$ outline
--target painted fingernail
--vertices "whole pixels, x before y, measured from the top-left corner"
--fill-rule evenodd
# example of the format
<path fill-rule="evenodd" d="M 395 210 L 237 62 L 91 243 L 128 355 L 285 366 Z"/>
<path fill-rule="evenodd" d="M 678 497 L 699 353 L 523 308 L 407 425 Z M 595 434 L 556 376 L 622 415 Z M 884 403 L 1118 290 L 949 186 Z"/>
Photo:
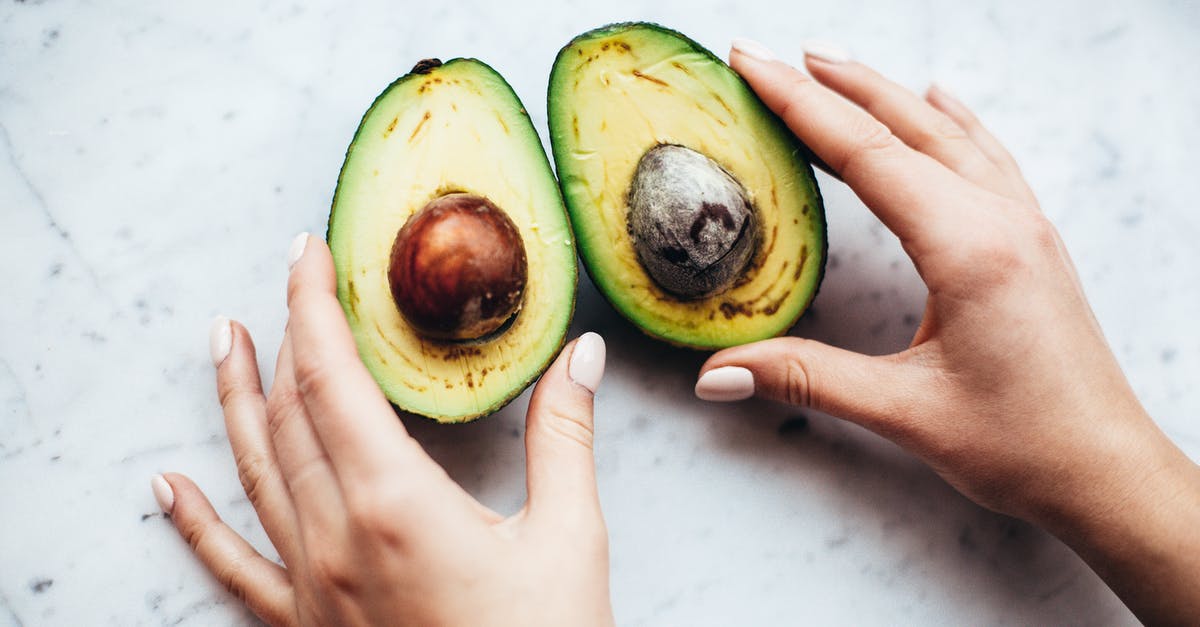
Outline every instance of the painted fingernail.
<path fill-rule="evenodd" d="M 703 374 L 698 380 L 695 386 L 695 395 L 702 400 L 725 402 L 743 400 L 754 395 L 754 383 L 753 374 L 748 369 L 734 366 L 727 366 L 713 369 Z"/>
<path fill-rule="evenodd" d="M 289 248 L 287 262 L 290 271 L 303 255 L 307 245 L 309 236 L 308 232 L 303 232 L 296 236 L 293 240 Z"/>
<path fill-rule="evenodd" d="M 746 38 L 736 38 L 732 40 L 732 50 L 736 51 L 740 54 L 765 62 L 773 61 L 777 59 L 776 55 L 768 48 L 759 42 Z"/>
<path fill-rule="evenodd" d="M 152 477 L 151 484 L 152 491 L 157 502 L 163 512 L 169 514 L 172 512 L 174 504 L 175 498 L 173 491 L 170 485 L 160 473 Z"/>
<path fill-rule="evenodd" d="M 842 48 L 834 44 L 825 41 L 815 40 L 804 41 L 802 45 L 805 55 L 810 57 L 830 63 L 844 63 L 851 59 L 850 55 Z"/>
<path fill-rule="evenodd" d="M 606 353 L 606 348 L 604 340 L 599 334 L 592 332 L 584 333 L 576 342 L 568 366 L 568 374 L 571 380 L 595 393 L 598 388 L 604 373 Z"/>
<path fill-rule="evenodd" d="M 223 316 L 216 316 L 211 323 L 210 330 L 209 345 L 212 362 L 214 367 L 219 367 L 227 357 L 231 349 L 232 343 L 232 330 L 231 321 L 227 318 Z"/>

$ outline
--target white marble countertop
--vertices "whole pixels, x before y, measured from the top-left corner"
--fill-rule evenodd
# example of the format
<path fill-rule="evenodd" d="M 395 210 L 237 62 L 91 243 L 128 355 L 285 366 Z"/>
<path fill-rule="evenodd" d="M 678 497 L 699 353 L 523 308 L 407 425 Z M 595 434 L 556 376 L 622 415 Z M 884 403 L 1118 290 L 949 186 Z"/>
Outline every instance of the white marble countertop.
<path fill-rule="evenodd" d="M 322 231 L 343 152 L 363 110 L 383 87 L 423 56 L 477 56 L 507 76 L 545 138 L 545 86 L 554 53 L 573 35 L 611 20 L 650 19 L 677 28 L 723 55 L 732 36 L 752 36 L 796 60 L 804 37 L 830 38 L 914 89 L 936 79 L 971 104 L 1017 156 L 1073 254 L 1108 338 L 1143 401 L 1165 430 L 1194 458 L 1200 458 L 1200 224 L 1199 199 L 1200 89 L 1190 66 L 1200 55 L 1200 12 L 1186 3 L 912 3 L 900 11 L 887 2 L 806 3 L 658 2 L 654 8 L 620 0 L 513 10 L 521 3 L 165 3 L 5 0 L 0 6 L 0 500 L 0 625 L 237 625 L 252 620 L 196 563 L 154 504 L 147 481 L 154 472 L 175 469 L 194 476 L 233 526 L 269 548 L 236 478 L 216 399 L 206 347 L 209 318 L 220 312 L 244 321 L 271 355 L 282 334 L 286 247 L 296 231 Z M 573 332 L 598 329 L 610 342 L 610 370 L 599 398 L 597 459 L 612 548 L 613 603 L 622 625 L 917 624 L 1124 624 L 1134 618 L 1070 550 L 1038 529 L 985 511 L 962 498 L 914 459 L 865 431 L 824 416 L 753 401 L 729 407 L 696 402 L 690 392 L 702 355 L 647 341 L 614 313 L 584 278 Z M 874 354 L 905 347 L 921 311 L 922 289 L 896 242 L 843 186 L 823 176 L 833 259 L 815 307 L 793 332 Z M 515 511 L 523 495 L 522 398 L 493 418 L 456 430 L 416 423 L 413 430 L 469 491 L 500 511 Z"/>

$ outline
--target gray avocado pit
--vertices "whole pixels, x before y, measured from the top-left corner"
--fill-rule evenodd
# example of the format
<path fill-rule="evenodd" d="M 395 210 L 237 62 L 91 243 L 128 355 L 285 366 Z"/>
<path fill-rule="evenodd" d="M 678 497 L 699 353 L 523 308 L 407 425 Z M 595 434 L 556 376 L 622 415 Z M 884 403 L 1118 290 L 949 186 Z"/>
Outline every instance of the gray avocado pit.
<path fill-rule="evenodd" d="M 699 299 L 722 292 L 734 284 L 752 259 L 757 245 L 759 229 L 754 209 L 740 183 L 713 160 L 694 150 L 673 144 L 661 144 L 647 151 L 638 164 L 629 192 L 629 229 L 639 262 L 654 281 L 664 290 L 682 299 Z"/>

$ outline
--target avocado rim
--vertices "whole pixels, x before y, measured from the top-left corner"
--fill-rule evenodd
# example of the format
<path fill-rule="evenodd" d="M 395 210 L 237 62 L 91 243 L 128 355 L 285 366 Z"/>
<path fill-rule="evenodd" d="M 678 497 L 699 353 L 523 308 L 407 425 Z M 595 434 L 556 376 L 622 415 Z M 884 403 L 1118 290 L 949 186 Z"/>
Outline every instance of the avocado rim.
<path fill-rule="evenodd" d="M 748 83 L 723 60 L 702 45 L 680 32 L 653 22 L 630 21 L 611 23 L 589 30 L 574 37 L 560 49 L 555 58 L 548 83 L 547 98 L 547 121 L 551 118 L 550 111 L 556 88 L 561 82 L 560 72 L 566 65 L 559 63 L 571 48 L 581 42 L 639 29 L 646 29 L 674 37 L 686 44 L 690 49 L 714 62 L 734 76 L 751 95 L 757 96 Z M 771 337 L 779 337 L 787 334 L 811 308 L 824 280 L 828 258 L 828 223 L 826 218 L 823 197 L 816 181 L 813 164 L 822 162 L 786 125 L 775 113 L 763 105 L 763 109 L 774 127 L 774 131 L 784 137 L 793 147 L 794 161 L 802 162 L 807 179 L 811 182 L 820 219 L 819 233 L 824 251 L 813 290 L 795 317 Z M 601 282 L 597 282 L 588 263 L 583 263 L 584 269 L 593 285 L 613 309 L 645 335 L 673 346 L 700 351 L 722 350 L 725 346 L 690 344 L 662 336 L 647 329 L 629 317 L 615 302 Z M 555 163 L 566 159 L 552 132 L 550 136 Z M 569 224 L 572 218 L 570 204 L 566 203 Z M 559 177 L 560 196 L 562 194 L 562 181 Z M 577 245 L 577 254 L 582 248 Z"/>
<path fill-rule="evenodd" d="M 432 57 L 418 61 L 410 71 L 392 81 L 374 99 L 362 116 L 349 144 L 339 171 L 326 224 L 325 240 L 328 245 L 335 233 L 334 220 L 337 211 L 338 195 L 342 186 L 350 156 L 363 133 L 366 123 L 384 98 L 394 89 L 409 81 L 423 76 L 436 69 L 461 64 L 471 64 L 492 75 L 519 107 L 518 114 L 525 122 L 530 133 L 539 142 L 540 166 L 536 161 L 530 163 L 530 169 L 539 169 L 554 181 L 554 189 L 567 226 L 571 233 L 571 246 L 577 260 L 576 240 L 562 192 L 539 134 L 521 100 L 501 74 L 485 62 L 469 57 L 456 57 L 444 62 Z M 465 424 L 498 412 L 519 396 L 543 374 L 560 354 L 565 345 L 578 296 L 578 264 L 574 263 L 562 271 L 569 274 L 569 281 L 574 287 L 566 310 L 568 324 L 563 328 L 555 347 L 544 361 L 531 371 L 531 376 L 516 385 L 489 406 L 480 409 L 475 413 L 451 417 L 430 416 L 403 408 L 385 394 L 383 394 L 398 416 L 415 415 L 442 424 Z M 339 283 L 337 298 L 345 313 L 346 304 Z M 384 392 L 375 374 L 359 356 L 360 361 L 376 381 L 376 385 Z"/>

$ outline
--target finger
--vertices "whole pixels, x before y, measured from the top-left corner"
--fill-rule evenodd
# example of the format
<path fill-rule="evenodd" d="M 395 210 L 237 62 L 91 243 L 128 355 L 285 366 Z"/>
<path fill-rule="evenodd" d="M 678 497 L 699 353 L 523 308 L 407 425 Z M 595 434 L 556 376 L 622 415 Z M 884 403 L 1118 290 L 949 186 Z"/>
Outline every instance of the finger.
<path fill-rule="evenodd" d="M 170 515 L 178 531 L 207 569 L 221 584 L 266 623 L 274 625 L 298 624 L 294 590 L 286 571 L 260 554 L 241 536 L 221 520 L 206 497 L 191 480 L 181 474 L 170 473 L 153 478 L 152 486 L 163 510 Z"/>
<path fill-rule="evenodd" d="M 1010 195 L 1036 204 L 1036 198 L 1020 170 L 1016 161 L 1002 144 L 980 121 L 968 107 L 960 101 L 936 85 L 931 85 L 925 96 L 925 100 L 932 106 L 946 115 L 965 131 L 970 138 L 979 148 L 1003 173 L 1007 179 Z"/>
<path fill-rule="evenodd" d="M 815 341 L 785 336 L 719 351 L 709 358 L 702 367 L 695 389 L 696 395 L 703 400 L 732 401 L 756 396 L 814 409 L 856 422 L 877 431 L 886 433 L 893 430 L 892 425 L 905 414 L 914 380 L 910 366 L 899 356 L 868 356 L 837 348 Z"/>
<path fill-rule="evenodd" d="M 880 219 L 908 245 L 925 250 L 935 250 L 953 241 L 956 222 L 967 220 L 958 209 L 976 190 L 973 186 L 931 158 L 907 147 L 882 123 L 801 72 L 775 59 L 754 43 L 737 41 L 731 53 L 731 65 L 750 85 L 768 108 L 777 113 L 802 142 L 834 169 Z"/>
<path fill-rule="evenodd" d="M 887 79 L 872 69 L 860 63 L 835 57 L 807 54 L 805 58 L 806 65 L 814 78 L 861 107 L 885 125 L 908 146 L 931 157 L 968 180 L 998 193 L 1006 193 L 1008 186 L 1007 181 L 997 166 L 989 159 L 956 122 L 907 89 Z"/>
<path fill-rule="evenodd" d="M 259 376 L 255 350 L 251 337 L 243 326 L 224 317 L 220 317 L 213 322 L 212 345 L 224 348 L 217 365 L 217 391 L 224 414 L 226 428 L 242 485 L 268 536 L 286 564 L 296 563 L 299 556 L 300 543 L 294 506 L 279 467 L 267 425 L 266 401 Z"/>
<path fill-rule="evenodd" d="M 599 509 L 593 454 L 593 397 L 602 377 L 606 358 L 606 349 L 603 339 L 596 333 L 586 333 L 563 350 L 535 387 L 528 409 L 525 441 L 527 452 L 527 486 L 530 518 L 569 514 L 598 515 Z"/>
<path fill-rule="evenodd" d="M 408 434 L 374 380 L 362 364 L 336 292 L 336 279 L 332 257 L 324 241 L 304 234 L 297 239 L 299 251 L 292 266 L 287 290 L 297 386 L 315 429 L 342 481 L 350 485 L 373 479 L 388 469 L 406 465 L 405 472 L 428 472 L 435 464 Z"/>
<path fill-rule="evenodd" d="M 983 125 L 969 108 L 937 85 L 931 85 L 925 94 L 925 100 L 933 107 L 947 116 L 962 128 L 983 153 L 999 167 L 1019 174 L 1016 161 L 1002 144 Z"/>
<path fill-rule="evenodd" d="M 302 541 L 306 548 L 314 537 L 327 539 L 330 533 L 342 528 L 344 520 L 339 514 L 344 511 L 342 491 L 328 456 L 314 430 L 307 411 L 298 391 L 294 371 L 292 332 L 290 324 L 285 333 L 277 361 L 274 383 L 268 400 L 267 413 L 268 429 L 275 449 L 281 472 L 295 508 Z"/>

